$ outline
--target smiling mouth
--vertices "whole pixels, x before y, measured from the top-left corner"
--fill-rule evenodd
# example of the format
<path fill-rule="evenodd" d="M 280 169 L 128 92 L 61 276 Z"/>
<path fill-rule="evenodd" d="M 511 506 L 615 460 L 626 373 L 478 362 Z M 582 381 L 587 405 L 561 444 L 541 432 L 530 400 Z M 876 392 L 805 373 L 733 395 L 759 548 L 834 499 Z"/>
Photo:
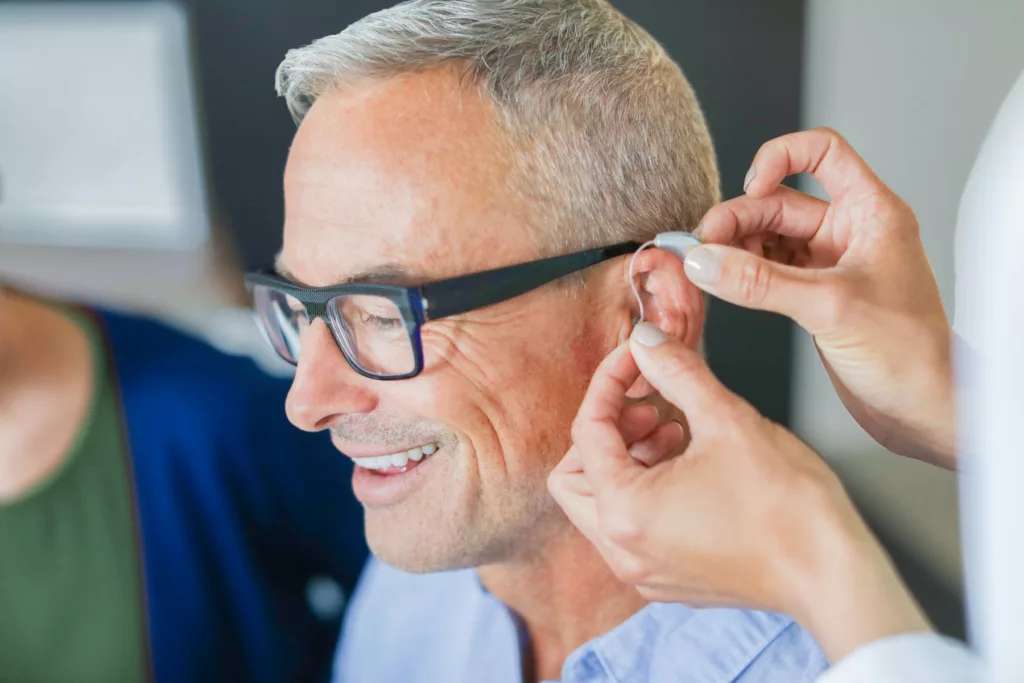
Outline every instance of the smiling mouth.
<path fill-rule="evenodd" d="M 440 446 L 434 442 L 396 453 L 372 457 L 353 457 L 352 459 L 356 467 L 369 470 L 379 475 L 393 475 L 405 473 L 418 466 L 433 456 L 440 450 Z"/>

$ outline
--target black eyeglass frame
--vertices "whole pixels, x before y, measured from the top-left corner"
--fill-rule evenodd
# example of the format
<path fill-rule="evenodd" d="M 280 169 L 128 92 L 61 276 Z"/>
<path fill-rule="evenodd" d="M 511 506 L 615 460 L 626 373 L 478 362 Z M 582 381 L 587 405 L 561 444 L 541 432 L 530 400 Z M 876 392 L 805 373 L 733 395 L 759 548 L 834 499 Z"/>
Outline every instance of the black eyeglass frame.
<path fill-rule="evenodd" d="M 397 285 L 350 283 L 320 288 L 309 288 L 293 283 L 270 268 L 250 271 L 244 279 L 251 292 L 256 286 L 267 287 L 293 298 L 302 304 L 311 323 L 317 318 L 323 319 L 347 362 L 360 375 L 374 380 L 389 381 L 408 379 L 419 375 L 423 369 L 423 353 L 420 329 L 427 322 L 472 311 L 517 297 L 561 278 L 614 258 L 634 252 L 642 245 L 637 241 L 616 244 L 470 274 L 409 287 Z M 368 372 L 349 356 L 328 315 L 328 305 L 331 300 L 344 295 L 371 295 L 385 297 L 397 306 L 403 318 L 413 349 L 415 367 L 411 372 L 399 375 L 386 375 Z"/>

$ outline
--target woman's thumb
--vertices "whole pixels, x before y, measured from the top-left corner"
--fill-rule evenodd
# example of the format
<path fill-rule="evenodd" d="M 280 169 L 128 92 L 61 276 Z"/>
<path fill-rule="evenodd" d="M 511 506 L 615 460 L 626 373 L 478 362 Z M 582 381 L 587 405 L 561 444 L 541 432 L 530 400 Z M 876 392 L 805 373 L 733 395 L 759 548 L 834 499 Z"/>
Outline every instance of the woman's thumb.
<path fill-rule="evenodd" d="M 630 350 L 642 374 L 666 400 L 682 410 L 695 434 L 699 431 L 702 417 L 715 415 L 727 404 L 737 399 L 716 378 L 700 354 L 679 341 L 667 335 L 651 323 L 641 322 L 636 325 L 630 339 Z"/>
<path fill-rule="evenodd" d="M 806 314 L 818 308 L 815 300 L 820 294 L 821 277 L 818 272 L 776 263 L 737 248 L 720 245 L 703 245 L 689 251 L 685 260 L 685 272 L 692 283 L 719 298 L 743 307 L 774 312 L 787 316 L 806 328 Z"/>

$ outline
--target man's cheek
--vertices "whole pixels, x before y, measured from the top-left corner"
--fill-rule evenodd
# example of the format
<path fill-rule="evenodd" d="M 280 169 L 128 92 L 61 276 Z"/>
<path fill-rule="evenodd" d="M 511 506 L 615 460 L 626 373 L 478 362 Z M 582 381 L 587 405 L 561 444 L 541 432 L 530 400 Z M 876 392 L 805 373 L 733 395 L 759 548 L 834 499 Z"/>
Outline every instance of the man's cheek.
<path fill-rule="evenodd" d="M 508 348 L 499 341 L 483 339 L 473 333 L 472 326 L 468 325 L 469 329 L 447 327 L 438 329 L 423 338 L 425 368 L 422 376 L 430 381 L 438 394 L 451 396 L 458 395 L 468 402 L 485 400 L 491 396 L 499 395 L 514 386 L 514 364 L 509 362 L 510 356 Z"/>

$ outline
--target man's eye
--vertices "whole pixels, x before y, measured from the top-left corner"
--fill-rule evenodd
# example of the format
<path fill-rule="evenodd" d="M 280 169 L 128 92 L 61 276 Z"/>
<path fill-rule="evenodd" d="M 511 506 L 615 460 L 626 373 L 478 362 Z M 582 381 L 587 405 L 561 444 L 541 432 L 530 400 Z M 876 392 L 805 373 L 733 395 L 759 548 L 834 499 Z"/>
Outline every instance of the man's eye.
<path fill-rule="evenodd" d="M 364 311 L 360 313 L 360 320 L 362 324 L 371 326 L 386 330 L 390 329 L 394 329 L 402 325 L 402 320 L 398 318 L 378 316 L 368 312 Z"/>

